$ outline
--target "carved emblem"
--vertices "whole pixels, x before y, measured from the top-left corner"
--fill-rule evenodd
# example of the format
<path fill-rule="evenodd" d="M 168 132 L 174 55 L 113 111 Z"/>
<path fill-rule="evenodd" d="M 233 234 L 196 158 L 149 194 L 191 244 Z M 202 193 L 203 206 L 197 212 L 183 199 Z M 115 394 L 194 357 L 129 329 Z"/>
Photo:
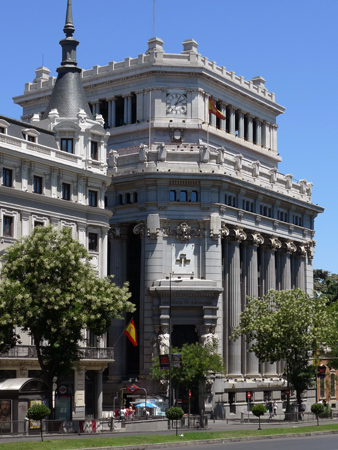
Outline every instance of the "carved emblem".
<path fill-rule="evenodd" d="M 174 236 L 182 242 L 186 242 L 188 241 L 193 237 L 203 237 L 205 232 L 198 228 L 190 227 L 186 222 L 182 222 L 179 226 L 172 228 L 168 228 L 164 230 L 164 235 L 169 236 Z"/>

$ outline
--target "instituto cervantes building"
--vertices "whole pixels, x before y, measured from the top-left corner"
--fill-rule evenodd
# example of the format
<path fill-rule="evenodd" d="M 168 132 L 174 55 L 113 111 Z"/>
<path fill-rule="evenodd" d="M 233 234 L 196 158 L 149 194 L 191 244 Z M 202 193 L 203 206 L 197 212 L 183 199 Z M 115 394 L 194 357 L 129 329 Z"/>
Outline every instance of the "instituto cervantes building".
<path fill-rule="evenodd" d="M 33 82 L 26 83 L 24 93 L 13 100 L 22 107 L 22 122 L 0 117 L 1 204 L 2 233 L 0 251 L 16 239 L 28 234 L 37 222 L 73 227 L 74 236 L 90 249 L 99 275 L 114 274 L 117 285 L 129 280 L 136 311 L 133 315 L 138 335 L 138 346 L 134 348 L 126 338 L 118 339 L 128 322 L 114 320 L 106 337 L 85 341 L 91 355 L 77 367 L 70 381 L 75 396 L 74 411 L 76 418 L 91 413 L 99 417 L 103 409 L 112 409 L 114 395 L 134 380 L 152 396 L 167 393 L 147 378 L 153 359 L 163 352 L 170 332 L 173 346 L 178 347 L 185 343 L 217 341 L 219 354 L 225 359 L 226 375 L 212 376 L 202 399 L 205 411 L 219 410 L 228 417 L 239 417 L 250 391 L 252 403 L 274 398 L 282 407 L 286 386 L 283 364 L 260 363 L 243 340 L 233 341 L 229 338 L 249 297 L 263 296 L 271 289 L 283 290 L 298 287 L 311 294 L 313 286 L 314 218 L 324 210 L 311 202 L 312 184 L 305 179 L 295 180 L 292 174 L 281 174 L 277 168 L 282 159 L 277 150 L 277 117 L 285 111 L 259 75 L 248 81 L 198 53 L 198 43 L 191 38 L 183 42 L 182 52 L 175 54 L 165 53 L 162 39 L 151 38 L 143 54 L 83 71 L 76 66 L 76 46 L 70 1 L 68 1 L 64 40 L 60 42 L 63 54 L 57 80 L 46 67 L 38 67 Z M 33 359 L 21 357 L 15 352 L 0 359 L 0 370 L 12 370 L 14 376 L 37 365 Z M 86 387 L 85 372 L 90 371 L 92 383 Z M 101 351 L 94 355 L 97 345 Z"/>

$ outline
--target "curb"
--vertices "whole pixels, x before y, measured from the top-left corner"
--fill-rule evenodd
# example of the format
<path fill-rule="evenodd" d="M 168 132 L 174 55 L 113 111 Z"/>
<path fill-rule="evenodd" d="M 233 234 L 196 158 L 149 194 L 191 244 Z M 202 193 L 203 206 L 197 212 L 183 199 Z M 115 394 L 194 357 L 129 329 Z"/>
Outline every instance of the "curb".
<path fill-rule="evenodd" d="M 255 440 L 280 439 L 295 437 L 322 436 L 323 435 L 338 434 L 338 430 L 331 430 L 329 431 L 308 432 L 302 433 L 295 433 L 275 435 L 259 436 L 252 436 L 233 438 L 223 438 L 192 441 L 173 442 L 153 444 L 143 444 L 120 446 L 99 447 L 95 447 L 95 450 L 141 450 L 158 449 L 180 447 L 191 446 L 195 445 L 196 446 L 208 444 L 224 443 L 247 441 Z M 77 449 L 79 450 L 93 450 L 93 447 L 89 448 Z"/>

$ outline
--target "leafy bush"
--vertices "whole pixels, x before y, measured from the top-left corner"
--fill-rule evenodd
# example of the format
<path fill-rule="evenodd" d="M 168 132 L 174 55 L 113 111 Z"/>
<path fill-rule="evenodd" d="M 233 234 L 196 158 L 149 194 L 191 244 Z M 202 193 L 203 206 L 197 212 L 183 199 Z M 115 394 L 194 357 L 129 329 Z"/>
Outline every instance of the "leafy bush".
<path fill-rule="evenodd" d="M 27 410 L 27 415 L 28 419 L 36 421 L 41 421 L 46 418 L 46 416 L 50 415 L 51 411 L 47 406 L 43 405 L 34 405 Z M 41 422 L 40 427 L 41 437 L 41 441 L 43 441 L 43 427 Z"/>
<path fill-rule="evenodd" d="M 252 407 L 252 413 L 257 417 L 259 417 L 265 414 L 266 410 L 266 408 L 265 406 L 261 404 L 257 404 Z"/>
<path fill-rule="evenodd" d="M 315 414 L 316 416 L 324 412 L 324 405 L 321 403 L 315 403 L 311 405 L 311 412 Z"/>
<path fill-rule="evenodd" d="M 184 414 L 184 411 L 179 407 L 171 407 L 166 410 L 166 417 L 170 420 L 178 420 L 182 418 Z"/>
<path fill-rule="evenodd" d="M 30 420 L 34 420 L 37 421 L 45 419 L 51 412 L 49 408 L 47 406 L 43 405 L 35 405 L 33 406 L 27 410 L 27 416 Z"/>
<path fill-rule="evenodd" d="M 324 408 L 323 412 L 318 414 L 319 417 L 323 419 L 330 418 L 331 416 L 331 409 L 329 405 L 326 405 Z"/>

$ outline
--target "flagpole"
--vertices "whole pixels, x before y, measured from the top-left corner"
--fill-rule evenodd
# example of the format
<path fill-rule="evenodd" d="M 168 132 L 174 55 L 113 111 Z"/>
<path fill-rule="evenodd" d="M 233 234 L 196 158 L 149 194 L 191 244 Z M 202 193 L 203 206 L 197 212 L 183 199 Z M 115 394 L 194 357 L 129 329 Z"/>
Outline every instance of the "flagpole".
<path fill-rule="evenodd" d="M 149 152 L 151 149 L 151 119 L 151 89 L 149 92 Z"/>
<path fill-rule="evenodd" d="M 113 348 L 114 348 L 120 339 L 123 335 L 125 331 L 134 318 L 133 316 L 132 318 L 126 326 L 121 334 L 118 338 L 114 345 L 113 344 Z"/>

